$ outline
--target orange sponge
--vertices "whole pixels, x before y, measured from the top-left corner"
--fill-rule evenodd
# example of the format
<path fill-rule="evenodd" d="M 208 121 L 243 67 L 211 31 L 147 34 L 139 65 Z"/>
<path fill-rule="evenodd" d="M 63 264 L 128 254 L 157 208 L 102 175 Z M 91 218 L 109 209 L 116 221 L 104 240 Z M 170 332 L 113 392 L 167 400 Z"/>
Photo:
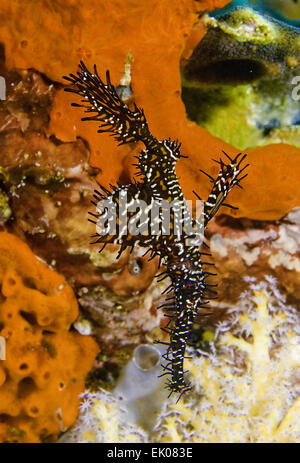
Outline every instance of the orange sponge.
<path fill-rule="evenodd" d="M 60 432 L 72 425 L 76 419 L 78 408 L 78 396 L 84 389 L 86 373 L 91 369 L 93 361 L 98 349 L 94 339 L 69 331 L 70 325 L 76 318 L 78 314 L 77 302 L 71 287 L 67 284 L 64 278 L 37 259 L 26 244 L 13 235 L 3 232 L 0 236 L 0 280 L 1 284 L 0 301 L 0 334 L 6 341 L 6 360 L 0 360 L 0 442 L 37 442 L 54 441 Z"/>

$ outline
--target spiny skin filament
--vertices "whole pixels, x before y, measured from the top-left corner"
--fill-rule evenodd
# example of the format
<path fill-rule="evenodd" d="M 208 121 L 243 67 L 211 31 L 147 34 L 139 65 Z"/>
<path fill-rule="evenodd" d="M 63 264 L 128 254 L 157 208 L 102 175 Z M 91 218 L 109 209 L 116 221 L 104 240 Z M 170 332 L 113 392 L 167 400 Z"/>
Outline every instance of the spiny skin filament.
<path fill-rule="evenodd" d="M 194 235 L 198 235 L 199 231 L 187 207 L 175 170 L 176 163 L 182 156 L 179 143 L 170 139 L 158 141 L 150 132 L 143 110 L 134 105 L 133 111 L 120 99 L 110 80 L 109 72 L 106 73 L 106 84 L 100 79 L 95 65 L 93 74 L 88 70 L 83 62 L 80 62 L 78 74 L 65 77 L 73 86 L 65 89 L 82 97 L 81 104 L 73 103 L 92 115 L 81 119 L 99 122 L 99 132 L 108 132 L 121 144 L 142 141 L 146 148 L 138 155 L 137 170 L 137 180 L 126 186 L 122 185 L 112 186 L 110 191 L 101 186 L 101 191 L 95 191 L 93 204 L 97 207 L 100 201 L 105 200 L 115 207 L 117 234 L 103 233 L 96 232 L 94 243 L 102 243 L 101 251 L 109 242 L 121 245 L 118 258 L 129 245 L 132 249 L 136 244 L 149 249 L 151 259 L 158 255 L 166 270 L 159 275 L 160 280 L 168 276 L 171 280 L 171 286 L 164 291 L 173 295 L 161 307 L 170 319 L 165 329 L 170 337 L 167 350 L 163 357 L 167 362 L 163 367 L 163 373 L 170 376 L 167 386 L 170 392 L 182 394 L 192 388 L 185 380 L 183 366 L 186 349 L 195 317 L 199 315 L 199 309 L 204 308 L 215 292 L 206 280 L 213 274 L 205 270 L 210 264 L 202 261 L 202 257 L 207 254 L 200 251 L 199 245 L 187 245 L 186 239 L 188 234 L 184 227 L 181 236 L 177 235 L 173 225 L 176 214 L 183 211 L 191 222 Z M 161 232 L 154 234 L 149 229 L 147 234 L 135 235 L 129 232 L 129 224 L 132 214 L 126 218 L 127 232 L 122 234 L 122 209 L 119 199 L 126 196 L 126 204 L 130 205 L 134 201 L 143 200 L 150 210 L 153 206 L 153 200 L 175 202 L 177 207 L 171 208 L 170 219 L 170 229 L 168 235 Z M 232 159 L 224 152 L 230 162 L 226 164 L 222 159 L 216 161 L 220 166 L 220 171 L 216 179 L 205 173 L 211 180 L 212 188 L 202 212 L 202 219 L 205 227 L 221 206 L 233 207 L 223 202 L 235 185 L 240 186 L 240 182 L 246 175 L 240 176 L 247 166 L 240 167 L 246 156 L 241 153 Z M 103 213 L 90 211 L 90 220 L 97 225 Z"/>

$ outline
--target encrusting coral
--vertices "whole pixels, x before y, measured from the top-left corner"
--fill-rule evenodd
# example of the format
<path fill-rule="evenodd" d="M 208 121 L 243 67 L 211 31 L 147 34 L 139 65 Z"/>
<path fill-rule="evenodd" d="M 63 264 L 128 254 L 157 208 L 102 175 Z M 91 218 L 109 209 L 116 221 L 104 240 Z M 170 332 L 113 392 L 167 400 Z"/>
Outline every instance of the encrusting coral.
<path fill-rule="evenodd" d="M 1 283 L 0 304 L 0 334 L 6 342 L 6 359 L 0 361 L 0 442 L 36 442 L 55 441 L 59 433 L 73 424 L 78 414 L 78 396 L 84 389 L 86 375 L 91 368 L 98 349 L 97 345 L 91 337 L 83 336 L 76 332 L 69 332 L 70 326 L 78 315 L 78 307 L 72 288 L 66 283 L 65 278 L 49 268 L 35 257 L 26 244 L 13 235 L 3 232 L 0 236 L 0 279 Z"/>
<path fill-rule="evenodd" d="M 195 390 L 185 396 L 183 400 L 177 403 L 166 402 L 161 412 L 155 427 L 145 433 L 136 423 L 127 420 L 128 436 L 132 439 L 134 429 L 136 434 L 136 442 L 140 442 L 142 437 L 149 442 L 264 442 L 300 442 L 299 397 L 300 352 L 299 335 L 299 316 L 294 308 L 286 304 L 285 299 L 277 289 L 277 282 L 267 275 L 264 282 L 248 281 L 250 289 L 242 295 L 240 301 L 231 311 L 231 318 L 217 327 L 215 343 L 211 345 L 212 351 L 187 362 Z M 100 391 L 97 395 L 86 391 L 82 402 L 80 418 L 75 427 L 63 437 L 63 441 L 69 442 L 76 436 L 82 441 L 115 442 L 121 442 L 124 436 L 118 426 L 108 430 L 106 423 L 112 417 L 115 423 L 125 421 L 122 400 Z M 99 410 L 105 410 L 106 422 L 104 422 Z"/>

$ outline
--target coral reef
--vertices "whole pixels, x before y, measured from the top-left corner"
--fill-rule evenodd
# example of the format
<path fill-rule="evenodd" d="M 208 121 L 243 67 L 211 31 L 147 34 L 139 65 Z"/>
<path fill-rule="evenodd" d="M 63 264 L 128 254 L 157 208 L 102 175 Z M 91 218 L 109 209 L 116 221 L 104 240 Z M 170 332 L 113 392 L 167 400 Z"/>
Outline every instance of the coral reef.
<path fill-rule="evenodd" d="M 78 315 L 78 306 L 72 290 L 63 277 L 52 270 L 36 258 L 26 244 L 13 235 L 3 232 L 0 236 L 0 277 L 1 283 L 0 306 L 0 335 L 6 340 L 6 359 L 0 362 L 0 442 L 37 442 L 54 441 L 61 432 L 73 424 L 78 414 L 78 396 L 84 389 L 86 375 L 91 368 L 98 349 L 97 345 L 91 337 L 83 336 L 69 330 L 71 324 Z"/>
<path fill-rule="evenodd" d="M 115 0 L 108 5 L 91 0 L 87 2 L 62 2 L 58 0 L 50 7 L 47 3 L 37 10 L 32 2 L 27 2 L 25 12 L 23 2 L 2 2 L 0 13 L 11 20 L 1 23 L 0 38 L 5 46 L 7 68 L 34 68 L 48 76 L 51 80 L 61 82 L 66 71 L 75 71 L 79 59 L 84 59 L 88 65 L 95 63 L 110 69 L 112 75 L 116 76 L 116 87 L 121 80 L 129 51 L 132 57 L 131 84 L 134 101 L 149 114 L 151 126 L 159 139 L 168 136 L 182 140 L 183 152 L 190 156 L 186 163 L 178 162 L 178 174 L 182 180 L 184 194 L 188 199 L 192 189 L 198 189 L 201 196 L 206 196 L 209 191 L 209 183 L 204 182 L 199 169 L 205 169 L 209 158 L 223 149 L 234 156 L 238 151 L 187 119 L 185 107 L 181 98 L 180 63 L 191 55 L 195 46 L 205 34 L 206 27 L 199 15 L 225 5 L 227 1 L 208 1 L 178 0 L 172 5 L 167 1 L 152 1 L 142 5 L 136 0 L 131 0 L 123 10 Z M 299 150 L 285 142 L 251 150 L 250 155 L 253 167 L 245 185 L 247 187 L 243 196 L 233 193 L 232 202 L 240 209 L 230 214 L 238 217 L 247 216 L 254 219 L 271 220 L 280 218 L 299 203 L 299 191 L 290 179 L 299 168 Z M 74 112 L 65 117 L 66 110 L 71 100 L 57 85 L 47 133 L 62 141 L 72 142 L 79 136 L 88 141 L 91 151 L 90 164 L 101 169 L 102 175 L 98 178 L 105 186 L 129 179 L 133 173 L 132 162 L 137 149 L 127 146 L 117 150 L 109 136 L 98 138 L 91 124 L 88 129 Z M 262 191 L 259 206 L 252 193 L 259 187 Z M 277 195 L 277 205 L 274 210 L 272 198 Z"/>
<path fill-rule="evenodd" d="M 104 392 L 94 392 L 100 385 L 110 390 L 115 386 L 122 366 L 129 362 L 135 347 L 158 338 L 166 342 L 158 327 L 166 324 L 156 307 L 166 302 L 159 293 L 171 283 L 167 279 L 158 284 L 154 279 L 158 262 L 148 263 L 137 247 L 131 255 L 126 251 L 116 262 L 117 248 L 109 245 L 101 255 L 88 242 L 94 227 L 85 221 L 96 180 L 108 187 L 110 183 L 128 184 L 135 174 L 132 164 L 141 147 L 129 145 L 118 148 L 109 136 L 97 136 L 94 125 L 80 122 L 80 113 L 68 109 L 72 98 L 63 91 L 62 75 L 75 71 L 79 60 L 84 59 L 88 65 L 97 64 L 100 71 L 109 69 L 122 96 L 144 108 L 154 133 L 160 138 L 169 136 L 182 140 L 182 152 L 190 158 L 178 162 L 177 174 L 187 199 L 193 189 L 205 198 L 211 184 L 198 170 L 203 169 L 213 176 L 218 172 L 210 161 L 224 150 L 233 156 L 242 148 L 248 153 L 251 169 L 242 195 L 233 193 L 231 201 L 239 210 L 212 220 L 208 230 L 213 260 L 216 264 L 219 299 L 211 303 L 213 316 L 193 328 L 193 344 L 207 354 L 215 335 L 215 325 L 221 321 L 227 328 L 236 311 L 245 320 L 241 293 L 249 299 L 249 329 L 258 330 L 251 317 L 262 317 L 266 310 L 254 308 L 252 290 L 264 291 L 268 299 L 268 316 L 275 320 L 287 308 L 288 318 L 299 304 L 299 211 L 293 208 L 299 205 L 299 104 L 292 99 L 292 76 L 299 74 L 299 30 L 286 25 L 296 24 L 300 4 L 289 0 L 235 1 L 219 14 L 202 15 L 230 3 L 225 0 L 130 1 L 124 6 L 117 1 L 75 0 L 42 2 L 37 9 L 35 1 L 3 0 L 0 6 L 2 21 L 0 25 L 0 74 L 6 81 L 6 100 L 0 101 L 0 227 L 27 242 L 33 253 L 62 275 L 56 273 L 34 258 L 19 240 L 6 251 L 15 265 L 14 277 L 21 291 L 16 305 L 12 307 L 13 319 L 1 320 L 8 297 L 0 296 L 0 336 L 12 325 L 19 338 L 14 345 L 14 381 L 8 379 L 0 360 L 0 407 L 10 407 L 9 413 L 0 411 L 0 441 L 52 441 L 76 419 L 79 392 L 83 390 L 85 377 L 92 363 L 95 348 L 91 345 L 90 354 L 84 355 L 80 343 L 92 343 L 88 335 L 93 333 L 102 347 L 88 380 L 90 390 L 84 393 L 81 417 L 72 441 L 124 441 L 228 440 L 231 436 L 221 434 L 216 415 L 232 430 L 236 441 L 298 441 L 296 386 L 298 371 L 290 372 L 291 361 L 287 356 L 285 365 L 275 354 L 285 358 L 284 346 L 270 339 L 267 398 L 276 405 L 273 415 L 267 403 L 256 399 L 251 372 L 246 374 L 243 363 L 238 383 L 238 371 L 229 368 L 233 350 L 248 358 L 241 343 L 234 347 L 224 344 L 247 337 L 234 330 L 220 335 L 213 353 L 186 364 L 198 392 L 177 405 L 166 404 L 156 430 L 148 407 L 166 396 L 160 385 L 138 404 L 150 421 L 128 424 L 128 413 L 123 400 Z M 39 292 L 36 300 L 52 301 L 59 281 L 65 285 L 43 316 L 57 316 L 55 329 L 44 328 L 33 318 L 18 312 L 31 291 Z M 34 390 L 25 370 L 17 370 L 23 364 L 38 365 L 41 375 L 35 374 L 36 387 L 40 388 L 43 372 L 56 368 L 53 380 L 81 378 L 58 393 L 51 377 L 34 402 Z M 230 404 L 231 394 L 245 388 L 254 405 L 242 401 L 241 410 L 252 414 L 249 420 Z M 266 286 L 249 289 L 255 279 L 261 282 L 267 273 L 277 280 L 276 295 Z M 285 337 L 291 358 L 298 347 L 294 325 Z M 65 372 L 61 349 L 67 342 L 69 359 L 82 358 L 69 362 L 74 370 Z M 198 54 L 192 82 L 185 71 Z M 27 351 L 24 333 L 36 343 L 36 351 Z M 78 298 L 81 316 L 73 325 L 82 335 L 68 329 L 79 313 L 74 295 Z M 217 393 L 211 393 L 211 377 L 213 388 L 221 387 L 220 400 L 211 404 Z M 53 338 L 57 340 L 57 357 L 50 357 Z M 98 399 L 99 412 L 83 419 L 92 409 Z M 31 416 L 30 403 L 41 411 L 39 415 Z M 280 301 L 280 310 L 273 312 L 274 297 Z M 232 9 L 237 5 L 243 6 L 238 16 Z M 106 424 L 113 417 L 112 434 Z M 207 373 L 202 384 L 200 367 Z M 212 71 L 203 75 L 204 63 Z M 236 64 L 233 86 L 231 68 Z M 38 304 L 37 313 L 42 320 L 42 309 Z M 156 385 L 156 370 L 150 383 Z M 261 7 L 272 13 L 267 18 Z M 278 390 L 278 398 L 268 395 Z M 224 58 L 226 66 L 217 67 Z M 85 371 L 79 369 L 86 360 Z M 227 415 L 222 408 L 223 396 Z M 215 60 L 209 60 L 209 49 Z M 26 259 L 16 257 L 19 251 Z M 74 293 L 65 281 L 73 285 Z M 192 435 L 187 432 L 195 425 Z"/>
<path fill-rule="evenodd" d="M 278 290 L 276 280 L 270 276 L 266 276 L 265 280 L 258 282 L 248 278 L 249 290 L 241 295 L 240 301 L 230 310 L 231 317 L 226 321 L 218 325 L 214 342 L 210 342 L 210 352 L 202 352 L 201 356 L 188 361 L 191 379 L 195 385 L 195 391 L 190 393 L 179 403 L 166 402 L 160 412 L 155 426 L 146 430 L 137 423 L 140 418 L 138 412 L 135 417 L 127 414 L 127 421 L 121 409 L 123 400 L 126 396 L 115 398 L 111 395 L 86 393 L 81 406 L 82 413 L 74 429 L 63 437 L 63 441 L 72 441 L 76 435 L 81 441 L 90 441 L 110 442 L 112 437 L 107 428 L 106 422 L 112 418 L 114 422 L 123 420 L 130 425 L 127 436 L 132 437 L 133 428 L 137 434 L 136 442 L 140 442 L 141 436 L 149 442 L 269 442 L 300 442 L 299 403 L 299 376 L 300 372 L 299 355 L 299 315 L 293 307 L 287 304 L 285 299 Z M 114 433 L 114 442 L 120 442 L 125 436 L 120 429 L 117 437 Z M 106 421 L 97 413 L 100 409 L 105 411 Z M 114 408 L 109 412 L 107 404 L 114 400 Z M 138 395 L 140 385 L 137 381 Z M 117 431 L 114 425 L 112 432 Z"/>

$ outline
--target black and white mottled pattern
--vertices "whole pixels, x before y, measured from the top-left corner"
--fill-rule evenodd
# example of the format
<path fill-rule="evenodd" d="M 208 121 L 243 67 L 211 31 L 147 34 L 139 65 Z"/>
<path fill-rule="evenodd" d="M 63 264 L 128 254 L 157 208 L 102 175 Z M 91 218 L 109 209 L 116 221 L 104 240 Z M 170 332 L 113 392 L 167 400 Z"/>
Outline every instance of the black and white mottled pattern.
<path fill-rule="evenodd" d="M 108 243 L 120 244 L 119 256 L 129 246 L 139 245 L 149 248 L 151 258 L 158 255 L 166 270 L 158 276 L 162 279 L 169 275 L 172 283 L 166 292 L 173 293 L 162 307 L 169 319 L 169 323 L 165 329 L 170 335 L 170 341 L 164 358 L 167 362 L 163 366 L 164 374 L 171 375 L 167 384 L 171 396 L 172 392 L 182 394 L 191 388 L 185 380 L 183 368 L 185 353 L 194 320 L 199 313 L 199 309 L 205 306 L 215 292 L 206 281 L 213 274 L 205 270 L 207 264 L 202 260 L 205 253 L 201 252 L 198 245 L 187 244 L 187 237 L 191 237 L 191 230 L 186 230 L 184 224 L 179 235 L 173 220 L 185 214 L 191 225 L 194 236 L 199 238 L 199 231 L 186 204 L 175 170 L 176 161 L 184 156 L 180 154 L 180 143 L 168 139 L 159 141 L 150 132 L 143 110 L 135 106 L 132 112 L 120 98 L 110 81 L 109 72 L 106 73 L 106 84 L 100 79 L 95 66 L 92 74 L 81 61 L 79 73 L 66 78 L 74 86 L 64 89 L 82 96 L 82 104 L 73 103 L 74 106 L 84 107 L 85 112 L 94 114 L 81 120 L 99 121 L 99 132 L 109 132 L 121 144 L 141 141 L 146 147 L 140 154 L 136 165 L 138 169 L 137 180 L 126 186 L 112 187 L 110 192 L 101 186 L 101 191 L 95 191 L 93 204 L 97 207 L 100 200 L 107 200 L 109 205 L 114 205 L 116 218 L 116 233 L 110 234 L 95 233 L 96 243 L 103 243 L 102 249 Z M 244 178 L 241 174 L 247 166 L 239 168 L 246 155 L 238 154 L 233 160 L 225 153 L 230 162 L 226 165 L 222 159 L 217 161 L 220 165 L 220 171 L 216 180 L 207 174 L 212 183 L 212 189 L 202 211 L 202 220 L 205 227 L 221 206 L 230 206 L 224 202 L 231 189 Z M 125 213 L 128 226 L 134 214 L 128 211 L 133 202 L 140 200 L 144 201 L 148 212 L 155 207 L 155 202 L 166 201 L 175 205 L 170 210 L 170 221 L 168 233 L 159 224 L 161 210 L 157 216 L 157 226 L 154 233 L 149 223 L 145 221 L 147 233 L 135 235 L 130 233 L 130 227 L 124 227 L 123 216 Z M 99 218 L 107 212 L 91 212 L 91 221 L 99 225 Z M 119 202 L 126 196 L 127 215 Z"/>

